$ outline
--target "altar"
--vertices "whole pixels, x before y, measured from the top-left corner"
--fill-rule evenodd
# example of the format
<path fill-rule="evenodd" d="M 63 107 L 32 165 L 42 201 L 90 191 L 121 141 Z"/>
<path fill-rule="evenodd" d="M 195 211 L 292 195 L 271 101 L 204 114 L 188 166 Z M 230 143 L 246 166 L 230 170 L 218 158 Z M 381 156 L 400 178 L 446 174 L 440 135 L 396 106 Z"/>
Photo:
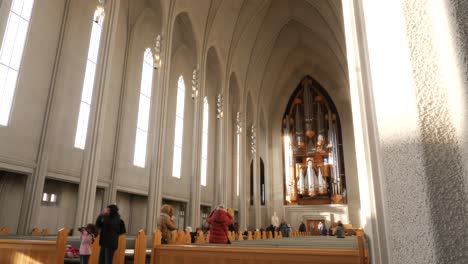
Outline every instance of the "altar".
<path fill-rule="evenodd" d="M 328 229 L 331 224 L 340 221 L 345 224 L 353 224 L 349 223 L 348 210 L 348 206 L 343 204 L 329 204 L 327 205 L 290 205 L 284 206 L 285 214 L 287 223 L 291 224 L 292 229 L 297 231 L 297 230 L 301 222 L 307 223 L 308 221 L 315 220 L 321 221 Z"/>

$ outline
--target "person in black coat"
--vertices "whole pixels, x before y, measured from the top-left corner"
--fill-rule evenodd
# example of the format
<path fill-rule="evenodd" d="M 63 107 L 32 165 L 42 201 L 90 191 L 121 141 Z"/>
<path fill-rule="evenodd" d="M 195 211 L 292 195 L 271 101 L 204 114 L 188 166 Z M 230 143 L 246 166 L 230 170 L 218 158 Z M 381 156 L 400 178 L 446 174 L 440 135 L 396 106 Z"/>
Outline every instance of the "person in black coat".
<path fill-rule="evenodd" d="M 108 205 L 98 217 L 96 221 L 96 226 L 100 231 L 100 237 L 99 241 L 100 249 L 99 260 L 99 264 L 112 264 L 113 257 L 114 253 L 118 246 L 119 235 L 126 233 L 125 223 L 121 219 L 116 205 Z"/>
<path fill-rule="evenodd" d="M 304 223 L 305 222 L 301 222 L 300 226 L 299 227 L 299 232 L 306 232 L 306 227 Z"/>

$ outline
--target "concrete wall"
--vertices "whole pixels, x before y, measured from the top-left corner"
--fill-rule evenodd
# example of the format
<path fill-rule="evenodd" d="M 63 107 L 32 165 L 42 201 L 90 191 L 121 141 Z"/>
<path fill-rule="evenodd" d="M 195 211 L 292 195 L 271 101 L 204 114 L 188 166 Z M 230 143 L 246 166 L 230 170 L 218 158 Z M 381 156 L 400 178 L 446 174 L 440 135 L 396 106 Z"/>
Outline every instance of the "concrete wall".
<path fill-rule="evenodd" d="M 9 232 L 16 235 L 18 227 L 18 221 L 20 214 L 22 204 L 26 185 L 26 175 L 18 174 L 4 171 L 0 171 L 0 210 L 2 213 L 0 216 L 0 226 L 8 228 Z"/>
<path fill-rule="evenodd" d="M 48 193 L 49 195 L 53 193 L 57 195 L 57 203 L 41 203 L 39 213 L 38 221 L 33 226 L 42 229 L 47 228 L 50 234 L 56 234 L 60 228 L 65 227 L 71 229 L 75 229 L 75 218 L 78 195 L 78 186 L 79 185 L 52 180 L 46 180 L 44 188 L 44 192 Z"/>
<path fill-rule="evenodd" d="M 33 8 L 29 30 L 24 50 L 20 74 L 18 75 L 17 86 L 10 117 L 9 125 L 6 127 L 0 126 L 0 137 L 5 140 L 0 140 L 0 162 L 10 164 L 10 166 L 17 165 L 19 170 L 26 171 L 32 171 L 36 163 L 36 156 L 39 145 L 40 136 L 46 104 L 54 62 L 59 33 L 64 7 L 63 1 L 56 0 L 42 2 L 36 3 Z M 0 25 L 2 38 L 11 1 L 4 1 L 0 11 Z M 43 47 L 51 47 L 46 49 Z"/>

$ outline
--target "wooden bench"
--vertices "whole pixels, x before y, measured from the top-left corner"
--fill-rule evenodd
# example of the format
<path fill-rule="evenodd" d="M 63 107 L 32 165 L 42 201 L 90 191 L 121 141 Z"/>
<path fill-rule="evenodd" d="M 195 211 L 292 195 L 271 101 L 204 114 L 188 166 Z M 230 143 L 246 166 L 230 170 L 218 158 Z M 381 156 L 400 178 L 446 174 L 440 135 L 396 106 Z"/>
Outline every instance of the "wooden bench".
<path fill-rule="evenodd" d="M 199 263 L 208 264 L 222 263 L 227 264 L 236 263 L 260 263 L 264 264 L 277 263 L 289 263 L 293 264 L 298 263 L 302 263 L 361 264 L 367 263 L 365 256 L 365 248 L 364 240 L 362 235 L 355 237 L 354 243 L 355 247 L 352 248 L 340 247 L 330 249 L 324 248 L 302 247 L 300 243 L 323 238 L 308 236 L 293 238 L 287 238 L 283 240 L 249 240 L 236 242 L 232 245 L 208 245 L 204 244 L 194 245 L 160 245 L 160 234 L 158 239 L 153 239 L 153 243 L 151 247 L 151 264 Z M 327 240 L 343 245 L 343 242 L 349 242 L 352 240 L 342 240 L 328 236 Z M 243 246 L 238 243 L 248 244 Z M 155 231 L 156 237 L 159 231 Z M 276 246 L 271 244 L 276 242 Z M 279 244 L 284 243 L 283 247 Z"/>
<path fill-rule="evenodd" d="M 53 264 L 51 263 L 59 264 L 63 264 L 64 261 L 66 244 L 69 230 L 64 228 L 59 231 L 56 241 L 38 240 L 23 240 L 11 238 L 7 239 L 0 239 L 0 263 L 5 264 L 13 263 L 32 264 L 42 263 Z"/>
<path fill-rule="evenodd" d="M 0 231 L 0 235 L 9 235 L 9 230 L 6 228 L 2 228 Z"/>

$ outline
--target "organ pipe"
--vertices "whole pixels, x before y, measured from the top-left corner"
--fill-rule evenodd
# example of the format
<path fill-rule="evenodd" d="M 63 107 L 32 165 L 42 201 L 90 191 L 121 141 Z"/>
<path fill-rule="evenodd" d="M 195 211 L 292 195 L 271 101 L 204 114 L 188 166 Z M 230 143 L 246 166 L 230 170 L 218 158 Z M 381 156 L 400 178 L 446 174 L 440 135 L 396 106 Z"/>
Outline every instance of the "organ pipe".
<path fill-rule="evenodd" d="M 305 83 L 303 96 L 304 100 L 304 111 L 305 129 L 305 133 L 307 137 L 307 138 L 311 139 L 315 136 L 314 123 L 315 119 L 313 103 L 313 93 L 311 85 Z"/>
<path fill-rule="evenodd" d="M 321 98 L 320 96 L 317 96 L 316 100 L 317 102 L 317 114 L 316 112 L 317 118 L 317 143 L 316 141 L 317 146 L 317 150 L 322 150 L 322 147 L 325 140 L 324 133 L 325 133 L 324 124 L 324 120 L 321 103 L 320 104 Z"/>
<path fill-rule="evenodd" d="M 297 101 L 299 102 L 295 104 L 295 119 L 296 139 L 297 145 L 298 147 L 302 147 L 305 145 L 304 140 L 304 134 L 303 121 L 303 117 L 302 113 L 301 104 L 300 100 Z"/>
<path fill-rule="evenodd" d="M 315 172 L 313 168 L 313 161 L 312 159 L 308 159 L 307 164 L 307 169 L 308 195 L 312 197 L 315 196 L 316 196 L 316 190 L 315 192 L 316 184 L 316 177 Z"/>
<path fill-rule="evenodd" d="M 327 190 L 326 182 L 323 178 L 322 172 L 321 171 L 321 167 L 318 167 L 317 178 L 318 176 L 318 182 L 319 194 L 326 194 Z"/>
<path fill-rule="evenodd" d="M 298 177 L 297 182 L 298 188 L 298 192 L 300 195 L 304 195 L 305 193 L 305 186 L 304 179 L 303 168 L 299 166 L 298 167 Z"/>
<path fill-rule="evenodd" d="M 302 91 L 295 92 L 294 97 L 290 99 L 284 116 L 283 123 L 285 170 L 285 186 L 287 203 L 310 204 L 323 203 L 324 199 L 330 197 L 330 203 L 343 203 L 344 181 L 344 174 L 340 174 L 340 166 L 342 166 L 340 158 L 339 123 L 332 103 L 325 91 L 310 78 L 306 77 L 302 81 Z M 320 201 L 314 201 L 316 196 Z"/>

